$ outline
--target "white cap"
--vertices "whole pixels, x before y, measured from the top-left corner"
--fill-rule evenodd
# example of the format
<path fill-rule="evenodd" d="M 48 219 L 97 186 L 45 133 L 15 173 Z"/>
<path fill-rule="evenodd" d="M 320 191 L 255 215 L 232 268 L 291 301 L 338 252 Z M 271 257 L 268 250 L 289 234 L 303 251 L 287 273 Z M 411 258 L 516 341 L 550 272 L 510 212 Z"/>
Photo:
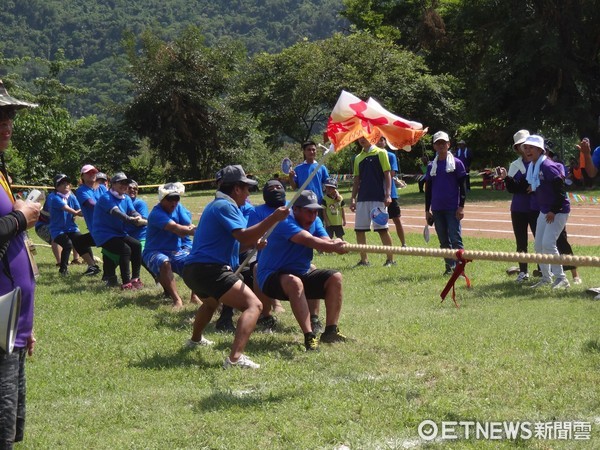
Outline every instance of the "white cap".
<path fill-rule="evenodd" d="M 185 186 L 179 182 L 169 183 L 159 186 L 158 191 L 158 200 L 160 201 L 164 198 L 172 195 L 179 196 L 183 195 L 185 192 Z"/>
<path fill-rule="evenodd" d="M 544 140 L 541 136 L 537 135 L 529 135 L 525 140 L 522 145 L 528 145 L 533 146 L 539 148 L 544 152 L 545 152 Z"/>
<path fill-rule="evenodd" d="M 433 136 L 432 142 L 434 143 L 438 141 L 439 140 L 443 140 L 447 142 L 450 142 L 450 139 L 447 133 L 442 131 L 437 131 Z"/>

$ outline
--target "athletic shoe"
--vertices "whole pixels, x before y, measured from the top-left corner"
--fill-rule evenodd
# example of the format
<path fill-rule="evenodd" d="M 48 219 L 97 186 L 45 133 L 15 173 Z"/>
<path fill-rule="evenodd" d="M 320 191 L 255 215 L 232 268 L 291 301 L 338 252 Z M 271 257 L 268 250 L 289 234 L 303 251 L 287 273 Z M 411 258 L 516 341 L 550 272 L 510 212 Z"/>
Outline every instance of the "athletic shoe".
<path fill-rule="evenodd" d="M 229 321 L 216 322 L 215 327 L 218 332 L 225 333 L 231 333 L 231 334 L 235 333 L 236 329 L 236 328 L 231 320 L 227 320 Z"/>
<path fill-rule="evenodd" d="M 353 267 L 368 267 L 370 266 L 370 262 L 366 261 L 360 261 Z"/>
<path fill-rule="evenodd" d="M 242 354 L 237 362 L 232 362 L 228 356 L 223 363 L 223 368 L 226 369 L 233 367 L 239 367 L 245 369 L 259 369 L 261 365 L 255 363 L 246 356 Z"/>
<path fill-rule="evenodd" d="M 397 264 L 397 262 L 395 261 L 390 260 L 386 260 L 383 266 L 386 267 L 390 267 Z"/>
<path fill-rule="evenodd" d="M 194 341 L 191 339 L 187 340 L 185 344 L 185 348 L 191 349 L 203 346 L 210 346 L 214 345 L 214 342 L 209 340 L 202 336 L 200 340 L 201 341 Z"/>
<path fill-rule="evenodd" d="M 506 270 L 507 275 L 514 275 L 520 273 L 520 271 L 519 267 L 515 266 L 512 266 Z"/>
<path fill-rule="evenodd" d="M 541 277 L 543 276 L 541 270 L 537 269 L 534 269 L 532 273 L 534 277 Z"/>
<path fill-rule="evenodd" d="M 104 281 L 106 287 L 118 287 L 119 285 L 118 279 L 117 276 L 107 276 Z"/>
<path fill-rule="evenodd" d="M 133 290 L 135 289 L 132 284 L 133 283 L 129 282 L 121 285 L 121 290 Z"/>
<path fill-rule="evenodd" d="M 448 276 L 453 274 L 454 270 L 454 269 L 450 267 L 446 267 L 445 272 L 443 274 L 444 276 Z"/>
<path fill-rule="evenodd" d="M 276 327 L 277 322 L 277 318 L 275 316 L 271 315 L 270 316 L 262 317 L 257 320 L 257 326 L 261 331 L 269 333 L 272 333 Z"/>
<path fill-rule="evenodd" d="M 318 351 L 319 349 L 319 342 L 314 332 L 305 336 L 305 347 L 306 351 Z"/>
<path fill-rule="evenodd" d="M 101 269 L 96 265 L 92 265 L 94 266 L 88 266 L 87 270 L 82 274 L 85 276 L 93 276 L 98 274 L 101 273 Z"/>
<path fill-rule="evenodd" d="M 552 289 L 565 289 L 570 287 L 570 283 L 569 282 L 566 278 L 557 278 L 552 285 Z"/>
<path fill-rule="evenodd" d="M 338 328 L 337 327 L 335 331 L 326 332 L 320 335 L 320 342 L 327 343 L 332 343 L 345 342 L 348 340 L 346 336 L 340 333 Z"/>
<path fill-rule="evenodd" d="M 543 278 L 540 281 L 531 286 L 529 286 L 530 288 L 535 289 L 543 287 L 549 287 L 552 285 L 552 281 L 551 279 Z"/>
<path fill-rule="evenodd" d="M 68 274 L 68 269 L 59 269 L 59 275 L 64 276 L 68 276 L 69 272 Z"/>
<path fill-rule="evenodd" d="M 582 279 L 578 276 L 573 278 L 573 284 L 577 285 L 582 284 Z"/>
<path fill-rule="evenodd" d="M 143 289 L 144 285 L 140 279 L 138 278 L 136 278 L 131 280 L 132 286 L 133 284 L 134 289 Z"/>
<path fill-rule="evenodd" d="M 530 280 L 529 279 L 529 274 L 526 272 L 520 272 L 516 279 L 516 282 L 519 283 Z"/>
<path fill-rule="evenodd" d="M 318 316 L 315 316 L 310 318 L 311 326 L 312 331 L 315 335 L 320 333 L 324 330 L 322 324 L 319 319 Z"/>

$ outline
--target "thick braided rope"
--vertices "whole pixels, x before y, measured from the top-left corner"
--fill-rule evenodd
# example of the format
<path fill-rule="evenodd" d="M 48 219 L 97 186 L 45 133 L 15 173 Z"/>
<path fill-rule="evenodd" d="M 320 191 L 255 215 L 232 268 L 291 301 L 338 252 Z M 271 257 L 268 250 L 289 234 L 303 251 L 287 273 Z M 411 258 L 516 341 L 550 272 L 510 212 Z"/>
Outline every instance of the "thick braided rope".
<path fill-rule="evenodd" d="M 590 256 L 566 255 L 554 255 L 530 253 L 502 252 L 464 250 L 463 259 L 472 260 L 502 261 L 509 262 L 521 262 L 547 264 L 555 264 L 577 266 L 585 266 L 600 267 L 600 257 Z M 404 247 L 373 245 L 346 244 L 344 248 L 351 252 L 358 252 L 392 254 L 411 256 L 437 257 L 457 260 L 456 250 L 451 249 Z"/>

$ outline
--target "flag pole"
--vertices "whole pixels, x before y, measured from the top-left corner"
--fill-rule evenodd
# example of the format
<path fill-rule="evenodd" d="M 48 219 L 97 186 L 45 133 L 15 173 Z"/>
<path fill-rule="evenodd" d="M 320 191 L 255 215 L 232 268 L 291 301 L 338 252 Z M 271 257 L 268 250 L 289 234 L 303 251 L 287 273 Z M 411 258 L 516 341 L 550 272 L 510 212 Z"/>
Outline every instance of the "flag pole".
<path fill-rule="evenodd" d="M 302 192 L 308 185 L 323 165 L 328 155 L 333 152 L 333 147 L 328 148 L 319 143 L 318 146 L 326 150 L 325 151 L 322 157 L 314 171 L 311 172 L 305 181 L 296 192 L 292 199 L 288 204 L 291 208 Z M 256 246 L 249 251 L 247 256 L 234 272 L 235 275 L 239 275 L 243 268 L 247 265 L 258 250 Z M 279 222 L 277 222 L 269 228 L 269 230 L 261 237 L 260 242 L 265 242 Z"/>

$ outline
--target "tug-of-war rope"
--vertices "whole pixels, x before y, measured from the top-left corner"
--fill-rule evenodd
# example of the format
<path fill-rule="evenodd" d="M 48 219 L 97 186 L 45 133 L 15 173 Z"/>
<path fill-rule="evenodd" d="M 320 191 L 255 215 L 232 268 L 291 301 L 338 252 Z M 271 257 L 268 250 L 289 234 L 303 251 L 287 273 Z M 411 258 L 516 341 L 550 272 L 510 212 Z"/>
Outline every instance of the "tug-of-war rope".
<path fill-rule="evenodd" d="M 453 273 L 440 295 L 443 302 L 448 293 L 452 290 L 452 298 L 457 309 L 459 306 L 455 298 L 455 282 L 461 276 L 465 278 L 467 287 L 471 288 L 471 282 L 464 272 L 467 263 L 477 259 L 479 260 L 547 264 L 600 267 L 600 257 L 572 255 L 555 255 L 531 253 L 504 252 L 488 251 L 442 249 L 434 248 L 402 247 L 377 245 L 346 244 L 344 248 L 350 252 L 357 252 L 391 254 L 411 256 L 437 257 L 456 260 L 457 262 Z"/>

